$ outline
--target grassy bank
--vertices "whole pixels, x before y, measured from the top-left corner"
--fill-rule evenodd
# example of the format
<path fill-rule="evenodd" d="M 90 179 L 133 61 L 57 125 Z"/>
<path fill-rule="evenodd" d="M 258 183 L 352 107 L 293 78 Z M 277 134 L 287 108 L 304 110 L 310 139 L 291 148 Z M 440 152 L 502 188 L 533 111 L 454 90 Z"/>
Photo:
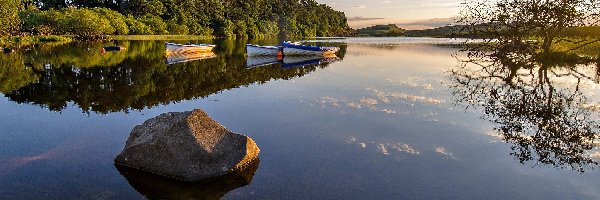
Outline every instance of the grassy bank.
<path fill-rule="evenodd" d="M 71 37 L 63 36 L 12 36 L 8 37 L 0 37 L 0 45 L 5 46 L 24 46 L 36 44 L 47 43 L 63 43 L 70 42 L 73 40 Z"/>
<path fill-rule="evenodd" d="M 56 43 L 67 43 L 76 40 L 75 38 L 68 36 L 60 36 L 52 35 L 50 36 L 20 36 L 0 37 L 0 47 L 11 47 L 25 46 L 37 44 Z M 117 35 L 113 36 L 109 36 L 106 38 L 113 40 L 169 40 L 173 41 L 182 40 L 193 40 L 212 39 L 213 37 L 202 36 L 194 35 Z"/>
<path fill-rule="evenodd" d="M 189 35 L 113 35 L 115 36 L 110 36 L 108 37 L 114 40 L 198 40 L 206 39 L 210 39 L 214 38 L 209 36 Z"/>
<path fill-rule="evenodd" d="M 559 42 L 552 47 L 554 51 L 564 52 L 572 50 L 572 52 L 581 55 L 593 57 L 600 57 L 600 38 L 596 37 L 591 37 L 583 39 L 572 38 L 568 38 L 569 41 L 565 40 Z M 574 40 L 576 42 L 570 42 Z"/>

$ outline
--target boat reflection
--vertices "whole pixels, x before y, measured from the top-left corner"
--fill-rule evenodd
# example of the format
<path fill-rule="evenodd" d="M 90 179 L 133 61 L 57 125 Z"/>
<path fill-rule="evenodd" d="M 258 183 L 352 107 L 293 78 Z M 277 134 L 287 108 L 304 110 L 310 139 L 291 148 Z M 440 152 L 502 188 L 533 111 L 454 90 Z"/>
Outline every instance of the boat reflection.
<path fill-rule="evenodd" d="M 581 172 L 591 169 L 598 165 L 597 154 L 600 125 L 597 120 L 599 116 L 598 109 L 594 109 L 598 103 L 590 101 L 590 91 L 585 91 L 598 87 L 600 70 L 593 66 L 593 61 L 584 59 L 571 62 L 525 59 L 532 56 L 496 56 L 480 58 L 470 58 L 454 69 L 449 73 L 450 86 L 457 101 L 467 107 L 477 107 L 482 109 L 485 113 L 483 117 L 497 125 L 495 129 L 503 141 L 511 144 L 512 155 L 522 163 L 533 162 L 537 165 L 544 165 L 559 168 L 567 168 Z"/>
<path fill-rule="evenodd" d="M 247 62 L 246 68 L 251 69 L 251 68 L 267 66 L 279 65 L 284 68 L 292 68 L 308 66 L 312 65 L 316 65 L 329 64 L 341 60 L 339 57 L 335 56 L 328 57 L 316 56 L 287 56 L 282 59 L 280 57 L 272 56 L 251 56 L 253 57 L 248 57 Z"/>
<path fill-rule="evenodd" d="M 194 51 L 196 52 L 175 53 L 170 53 L 166 54 L 166 64 L 169 65 L 179 63 L 189 62 L 194 61 L 206 59 L 215 58 L 216 57 L 215 53 L 211 52 L 201 51 Z"/>
<path fill-rule="evenodd" d="M 186 182 L 168 178 L 131 168 L 119 165 L 114 165 L 117 169 L 127 180 L 133 188 L 147 199 L 212 199 L 216 200 L 220 199 L 229 192 L 237 188 L 243 187 L 250 184 L 257 169 L 260 163 L 259 159 L 254 160 L 246 168 L 241 171 L 236 172 L 220 177 L 213 178 L 198 182 Z"/>
<path fill-rule="evenodd" d="M 267 66 L 276 65 L 280 64 L 280 62 L 281 58 L 277 56 L 249 56 L 246 61 L 246 68 L 251 69 L 251 68 Z"/>
<path fill-rule="evenodd" d="M 336 56 L 327 57 L 317 56 L 287 56 L 283 58 L 283 67 L 286 68 L 292 68 L 305 66 L 310 65 L 318 65 L 332 63 L 337 61 L 341 59 Z"/>
<path fill-rule="evenodd" d="M 151 41 L 122 42 L 129 50 L 118 54 L 105 54 L 89 51 L 85 52 L 77 51 L 89 44 L 85 43 L 68 44 L 54 47 L 42 47 L 26 52 L 18 52 L 8 55 L 0 55 L 0 86 L 0 90 L 10 101 L 38 105 L 53 111 L 61 111 L 72 104 L 87 113 L 91 111 L 99 113 L 126 112 L 146 109 L 175 102 L 206 97 L 219 92 L 252 84 L 261 84 L 274 80 L 283 79 L 287 80 L 305 75 L 328 66 L 326 62 L 313 62 L 303 68 L 293 69 L 278 67 L 263 67 L 259 69 L 247 70 L 247 66 L 268 64 L 278 59 L 272 58 L 246 60 L 244 53 L 245 43 L 237 44 L 222 42 L 216 56 L 212 53 L 181 57 L 171 57 L 165 62 L 163 43 Z M 167 66 L 168 62 L 179 63 Z M 281 65 L 276 62 L 272 64 Z"/>

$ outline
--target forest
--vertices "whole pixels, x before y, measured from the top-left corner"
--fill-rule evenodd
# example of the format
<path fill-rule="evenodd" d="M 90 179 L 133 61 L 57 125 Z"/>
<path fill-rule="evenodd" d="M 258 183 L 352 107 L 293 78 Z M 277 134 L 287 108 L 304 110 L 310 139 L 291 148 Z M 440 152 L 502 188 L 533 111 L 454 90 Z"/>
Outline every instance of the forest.
<path fill-rule="evenodd" d="M 348 26 L 345 14 L 324 4 L 320 4 L 314 0 L 157 0 L 1 0 L 0 5 L 0 12 L 3 16 L 0 20 L 0 36 L 59 35 L 74 36 L 80 38 L 93 38 L 109 35 L 197 35 L 211 37 L 234 38 L 257 38 L 280 37 L 294 38 L 299 37 L 332 36 L 342 36 L 351 35 L 354 31 Z"/>

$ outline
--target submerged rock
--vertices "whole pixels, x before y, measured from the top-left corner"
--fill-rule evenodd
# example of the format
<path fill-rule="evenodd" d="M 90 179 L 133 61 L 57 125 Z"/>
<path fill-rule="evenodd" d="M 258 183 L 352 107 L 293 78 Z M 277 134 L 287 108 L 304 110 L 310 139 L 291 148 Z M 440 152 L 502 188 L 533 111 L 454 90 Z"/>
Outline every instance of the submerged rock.
<path fill-rule="evenodd" d="M 162 114 L 135 127 L 127 140 L 125 148 L 115 159 L 115 163 L 137 169 L 185 181 L 198 181 L 209 178 L 221 176 L 244 169 L 249 163 L 257 158 L 259 150 L 256 144 L 251 138 L 231 132 L 217 122 L 213 120 L 200 109 L 192 111 L 179 113 L 168 113 Z"/>

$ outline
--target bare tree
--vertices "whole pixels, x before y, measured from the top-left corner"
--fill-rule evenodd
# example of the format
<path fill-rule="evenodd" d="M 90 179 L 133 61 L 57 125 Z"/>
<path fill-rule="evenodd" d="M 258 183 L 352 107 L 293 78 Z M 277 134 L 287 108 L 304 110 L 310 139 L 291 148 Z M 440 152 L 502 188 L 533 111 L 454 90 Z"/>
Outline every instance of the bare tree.
<path fill-rule="evenodd" d="M 458 23 L 464 25 L 463 30 L 476 37 L 484 39 L 490 44 L 505 46 L 512 46 L 511 50 L 519 49 L 525 46 L 532 46 L 535 50 L 539 50 L 543 52 L 550 52 L 553 44 L 565 40 L 565 38 L 560 38 L 561 33 L 569 28 L 583 26 L 595 26 L 600 25 L 600 0 L 466 0 L 463 4 L 463 9 L 460 14 L 460 18 Z M 584 45 L 599 41 L 597 38 L 596 40 L 576 41 L 577 44 Z M 499 51 L 503 48 L 495 48 Z"/>

